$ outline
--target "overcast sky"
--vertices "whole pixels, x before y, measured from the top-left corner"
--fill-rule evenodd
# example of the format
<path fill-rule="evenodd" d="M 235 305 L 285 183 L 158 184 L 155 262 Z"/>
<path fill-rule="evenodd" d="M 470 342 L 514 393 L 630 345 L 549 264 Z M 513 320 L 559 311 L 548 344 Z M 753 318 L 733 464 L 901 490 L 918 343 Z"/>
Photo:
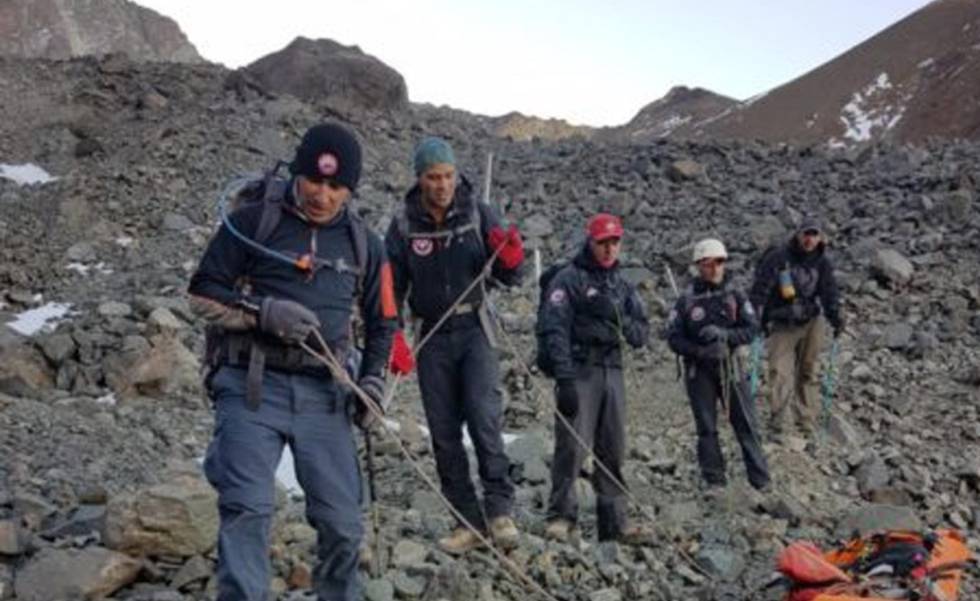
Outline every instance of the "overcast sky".
<path fill-rule="evenodd" d="M 924 0 L 698 0 L 690 3 L 677 0 L 482 0 L 279 0 L 257 3 L 234 0 L 136 0 L 176 20 L 204 58 L 235 68 L 286 46 L 294 37 L 328 38 L 363 49 L 398 70 L 406 80 L 411 101 L 445 104 L 486 115 L 498 115 L 511 111 L 591 125 L 615 125 L 627 122 L 642 106 L 662 96 L 674 85 L 700 86 L 742 100 L 784 83 L 823 63 L 928 3 Z"/>

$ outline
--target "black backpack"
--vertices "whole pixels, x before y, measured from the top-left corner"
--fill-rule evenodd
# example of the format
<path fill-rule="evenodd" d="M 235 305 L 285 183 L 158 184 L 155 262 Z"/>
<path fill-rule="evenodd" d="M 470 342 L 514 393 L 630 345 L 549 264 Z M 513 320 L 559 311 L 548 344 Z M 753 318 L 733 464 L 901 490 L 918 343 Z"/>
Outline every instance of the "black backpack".
<path fill-rule="evenodd" d="M 535 329 L 536 347 L 535 365 L 544 375 L 550 378 L 554 378 L 554 367 L 553 360 L 548 352 L 540 326 L 547 295 L 551 282 L 560 271 L 572 263 L 565 261 L 551 265 L 543 271 L 538 281 L 539 289 L 539 298 L 537 312 L 537 324 Z"/>

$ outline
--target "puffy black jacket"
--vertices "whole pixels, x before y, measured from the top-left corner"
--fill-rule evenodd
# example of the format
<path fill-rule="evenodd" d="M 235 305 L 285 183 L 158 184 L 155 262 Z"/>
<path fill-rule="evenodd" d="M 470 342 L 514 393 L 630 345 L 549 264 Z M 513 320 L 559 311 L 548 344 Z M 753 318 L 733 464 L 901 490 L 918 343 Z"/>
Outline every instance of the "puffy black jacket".
<path fill-rule="evenodd" d="M 587 243 L 579 254 L 553 277 L 545 294 L 537 325 L 538 333 L 554 366 L 555 380 L 574 378 L 578 375 L 578 366 L 588 364 L 618 367 L 622 366 L 621 343 L 623 339 L 635 349 L 646 345 L 649 332 L 649 324 L 644 305 L 635 288 L 621 275 L 618 265 L 606 269 L 597 264 Z"/>
<path fill-rule="evenodd" d="M 259 305 L 264 297 L 293 300 L 312 310 L 322 323 L 321 334 L 335 352 L 346 352 L 350 345 L 351 321 L 358 275 L 351 272 L 340 272 L 328 267 L 320 268 L 311 275 L 291 265 L 250 248 L 222 225 L 210 242 L 190 283 L 188 291 L 192 296 L 205 298 L 230 308 Z M 383 310 L 383 272 L 388 269 L 383 243 L 378 235 L 367 230 L 368 256 L 359 308 L 365 327 L 365 346 L 360 374 L 383 376 L 396 323 L 391 296 Z M 263 245 L 296 257 L 314 251 L 317 257 L 332 260 L 343 258 L 347 265 L 357 265 L 348 219 L 353 219 L 346 207 L 335 219 L 324 225 L 313 224 L 291 210 L 283 209 L 281 220 Z M 231 224 L 246 237 L 254 238 L 262 212 L 261 202 L 241 208 L 230 216 Z M 266 344 L 277 345 L 279 341 L 255 332 Z M 238 284 L 245 278 L 250 283 L 250 291 L 246 294 Z M 284 203 L 292 207 L 291 185 Z"/>
<path fill-rule="evenodd" d="M 412 312 L 427 322 L 437 321 L 481 272 L 492 252 L 486 242 L 489 230 L 500 225 L 500 219 L 492 208 L 474 200 L 470 183 L 461 177 L 456 189 L 453 201 L 443 224 L 439 228 L 422 205 L 420 189 L 416 186 L 408 192 L 404 201 L 403 215 L 396 215 L 387 231 L 385 243 L 393 269 L 396 300 L 400 308 L 407 296 Z M 497 260 L 492 267 L 492 276 L 498 282 L 510 286 L 519 284 L 523 276 L 522 266 L 512 270 L 504 269 Z M 483 300 L 484 286 L 476 286 L 463 302 L 478 306 Z M 474 227 L 474 214 L 479 211 L 479 228 Z"/>
<path fill-rule="evenodd" d="M 834 269 L 823 242 L 813 251 L 808 253 L 803 250 L 794 236 L 789 242 L 767 254 L 756 268 L 754 280 L 749 295 L 753 304 L 762 317 L 763 324 L 790 325 L 801 325 L 823 313 L 833 327 L 840 325 L 839 289 L 834 273 Z M 779 272 L 789 268 L 797 296 L 792 302 L 783 299 L 779 291 Z M 797 312 L 798 318 L 793 318 L 792 307 L 794 303 L 802 305 Z"/>
<path fill-rule="evenodd" d="M 745 294 L 731 286 L 727 279 L 717 286 L 698 277 L 677 301 L 669 317 L 667 327 L 667 342 L 672 351 L 682 356 L 687 361 L 702 363 L 708 360 L 698 358 L 699 350 L 710 342 L 703 337 L 702 332 L 706 326 L 715 326 L 729 330 L 728 345 L 732 348 L 749 343 L 759 332 L 759 322 L 756 312 Z"/>

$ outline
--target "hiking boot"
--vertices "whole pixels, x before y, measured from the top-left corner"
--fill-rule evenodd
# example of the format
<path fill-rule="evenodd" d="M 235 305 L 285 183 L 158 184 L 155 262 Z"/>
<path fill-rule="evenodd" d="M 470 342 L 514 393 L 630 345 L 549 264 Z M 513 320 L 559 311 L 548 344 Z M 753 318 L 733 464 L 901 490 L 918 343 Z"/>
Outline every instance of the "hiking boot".
<path fill-rule="evenodd" d="M 464 527 L 456 527 L 449 536 L 439 539 L 438 545 L 441 550 L 451 555 L 460 555 L 479 547 L 483 544 L 477 534 L 470 530 Z"/>
<path fill-rule="evenodd" d="M 505 516 L 500 516 L 490 520 L 490 533 L 493 540 L 499 547 L 505 550 L 510 550 L 517 547 L 519 543 L 519 532 L 512 518 Z"/>
<path fill-rule="evenodd" d="M 566 542 L 570 536 L 573 525 L 570 521 L 563 519 L 555 519 L 548 522 L 545 532 L 545 538 L 551 540 L 559 542 Z"/>
<path fill-rule="evenodd" d="M 655 542 L 653 532 L 639 525 L 627 526 L 622 530 L 617 538 L 618 542 L 623 544 L 632 546 L 651 545 Z"/>

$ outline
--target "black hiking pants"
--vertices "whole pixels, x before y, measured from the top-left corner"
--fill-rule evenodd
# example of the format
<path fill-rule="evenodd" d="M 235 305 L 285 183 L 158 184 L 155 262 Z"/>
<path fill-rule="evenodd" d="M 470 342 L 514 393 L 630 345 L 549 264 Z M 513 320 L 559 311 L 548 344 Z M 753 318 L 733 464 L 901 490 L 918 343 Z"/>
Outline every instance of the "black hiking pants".
<path fill-rule="evenodd" d="M 744 379 L 732 377 L 728 383 L 728 390 L 725 394 L 722 379 L 722 369 L 717 362 L 692 362 L 686 365 L 686 386 L 696 425 L 697 439 L 697 455 L 702 475 L 708 485 L 726 485 L 725 462 L 719 442 L 717 422 L 719 404 L 727 402 L 729 419 L 741 449 L 750 484 L 757 489 L 766 486 L 770 479 L 766 459 L 761 448 L 754 405 L 749 393 L 747 383 Z"/>

